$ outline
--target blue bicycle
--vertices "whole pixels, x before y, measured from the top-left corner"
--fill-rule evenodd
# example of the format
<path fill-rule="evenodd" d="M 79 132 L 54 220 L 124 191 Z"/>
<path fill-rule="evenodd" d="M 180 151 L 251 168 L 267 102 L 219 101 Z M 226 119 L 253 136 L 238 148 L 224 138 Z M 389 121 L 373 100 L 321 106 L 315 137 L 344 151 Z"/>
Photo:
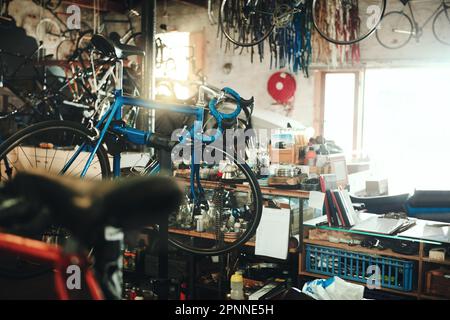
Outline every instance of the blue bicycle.
<path fill-rule="evenodd" d="M 95 35 L 91 41 L 93 47 L 107 59 L 116 64 L 114 103 L 102 116 L 98 122 L 87 127 L 77 123 L 66 121 L 47 121 L 36 124 L 19 131 L 0 145 L 0 167 L 2 180 L 9 180 L 19 171 L 33 168 L 68 175 L 79 176 L 86 179 L 105 179 L 121 176 L 121 159 L 128 144 L 152 147 L 162 154 L 172 153 L 169 161 L 160 160 L 158 164 L 151 167 L 146 173 L 169 172 L 186 190 L 186 200 L 179 210 L 168 217 L 171 234 L 169 240 L 175 247 L 197 254 L 217 255 L 231 251 L 248 241 L 254 235 L 262 214 L 262 197 L 257 178 L 234 147 L 224 148 L 223 138 L 225 129 L 233 127 L 242 109 L 252 109 L 254 99 L 246 100 L 230 88 L 215 90 L 206 87 L 199 90 L 199 98 L 196 106 L 176 105 L 157 102 L 123 95 L 122 85 L 123 75 L 123 59 L 132 55 L 144 55 L 143 51 L 136 47 L 114 43 L 100 35 Z M 124 106 L 129 106 L 161 110 L 189 116 L 194 122 L 171 137 L 154 132 L 140 130 L 127 126 L 122 117 L 122 111 Z M 209 135 L 204 132 L 207 116 L 215 122 L 214 129 Z M 237 107 L 230 113 L 221 112 L 222 107 L 231 103 Z M 192 232 L 198 232 L 206 241 L 195 241 L 191 238 Z M 210 97 L 209 103 L 206 103 L 206 95 Z"/>

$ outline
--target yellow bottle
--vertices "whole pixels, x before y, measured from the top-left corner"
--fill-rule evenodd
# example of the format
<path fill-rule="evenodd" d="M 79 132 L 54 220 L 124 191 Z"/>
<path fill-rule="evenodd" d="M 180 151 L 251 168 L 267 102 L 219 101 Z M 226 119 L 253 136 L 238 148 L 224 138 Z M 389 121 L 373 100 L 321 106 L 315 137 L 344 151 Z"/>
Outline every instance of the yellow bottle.
<path fill-rule="evenodd" d="M 241 272 L 237 271 L 236 273 L 232 275 L 231 280 L 231 289 L 230 298 L 233 300 L 244 300 L 244 293 L 243 288 L 244 284 L 243 280 L 243 276 Z"/>

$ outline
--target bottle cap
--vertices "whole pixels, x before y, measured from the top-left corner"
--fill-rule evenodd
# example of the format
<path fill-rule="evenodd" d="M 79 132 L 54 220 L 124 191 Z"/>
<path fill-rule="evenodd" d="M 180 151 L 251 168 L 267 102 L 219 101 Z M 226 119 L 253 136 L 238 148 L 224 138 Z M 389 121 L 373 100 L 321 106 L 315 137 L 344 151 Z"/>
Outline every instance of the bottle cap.
<path fill-rule="evenodd" d="M 232 275 L 231 280 L 231 282 L 243 282 L 243 278 L 242 273 L 240 273 L 236 272 L 236 273 Z"/>

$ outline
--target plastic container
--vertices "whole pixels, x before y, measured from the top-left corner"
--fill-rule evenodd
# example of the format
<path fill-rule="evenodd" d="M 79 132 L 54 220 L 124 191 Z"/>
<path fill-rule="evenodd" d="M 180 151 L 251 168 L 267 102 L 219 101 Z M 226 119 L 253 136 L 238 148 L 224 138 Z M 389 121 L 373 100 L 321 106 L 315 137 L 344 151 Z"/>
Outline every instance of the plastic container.
<path fill-rule="evenodd" d="M 231 287 L 230 298 L 233 300 L 244 300 L 244 293 L 243 289 L 244 285 L 243 277 L 242 273 L 239 271 L 232 275 L 231 280 Z"/>
<path fill-rule="evenodd" d="M 306 153 L 305 157 L 304 164 L 310 166 L 314 166 L 315 164 L 316 159 L 317 155 L 313 147 L 309 147 L 309 149 Z"/>
<path fill-rule="evenodd" d="M 308 272 L 332 276 L 337 276 L 343 279 L 366 283 L 370 274 L 366 273 L 369 266 L 377 266 L 380 271 L 380 283 L 382 287 L 404 291 L 412 291 L 412 287 L 414 271 L 414 262 L 410 261 L 375 255 L 371 255 L 321 246 L 310 245 L 306 245 L 306 269 Z"/>
<path fill-rule="evenodd" d="M 198 216 L 196 216 L 195 219 L 197 220 L 196 223 L 196 231 L 199 232 L 204 232 L 203 219 L 204 218 L 200 215 Z"/>

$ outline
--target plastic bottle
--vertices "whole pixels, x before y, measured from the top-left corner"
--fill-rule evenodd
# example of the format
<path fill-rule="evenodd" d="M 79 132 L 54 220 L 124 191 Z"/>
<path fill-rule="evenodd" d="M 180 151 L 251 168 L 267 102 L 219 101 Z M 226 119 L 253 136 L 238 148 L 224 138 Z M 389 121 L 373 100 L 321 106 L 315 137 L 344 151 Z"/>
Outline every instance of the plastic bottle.
<path fill-rule="evenodd" d="M 196 230 L 198 232 L 204 232 L 203 221 L 203 219 L 201 215 L 199 216 L 194 217 L 197 219 Z"/>
<path fill-rule="evenodd" d="M 309 147 L 309 149 L 306 153 L 305 158 L 305 163 L 303 164 L 310 166 L 314 166 L 315 164 L 315 160 L 317 155 L 313 147 Z"/>
<path fill-rule="evenodd" d="M 227 227 L 230 229 L 234 227 L 235 221 L 235 217 L 232 215 L 231 214 L 227 222 Z"/>
<path fill-rule="evenodd" d="M 230 298 L 233 300 L 244 300 L 244 295 L 243 286 L 244 286 L 242 273 L 238 271 L 236 273 L 232 275 L 231 280 L 231 287 Z"/>

